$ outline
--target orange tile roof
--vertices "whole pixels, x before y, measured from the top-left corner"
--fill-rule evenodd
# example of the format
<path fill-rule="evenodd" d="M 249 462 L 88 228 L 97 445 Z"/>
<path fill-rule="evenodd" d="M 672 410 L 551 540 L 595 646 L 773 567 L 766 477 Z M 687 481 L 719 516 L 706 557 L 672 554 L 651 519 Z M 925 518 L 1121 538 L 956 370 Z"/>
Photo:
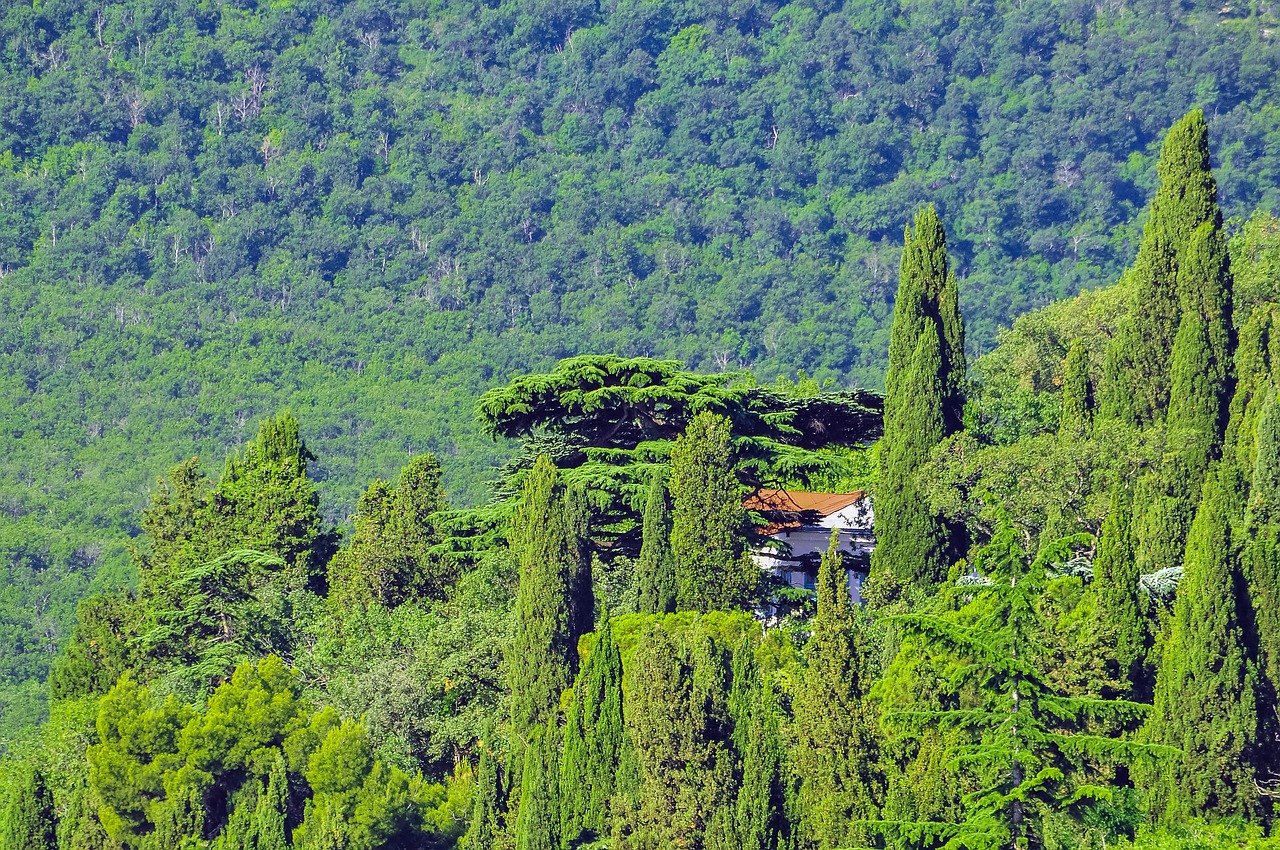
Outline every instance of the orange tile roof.
<path fill-rule="evenodd" d="M 856 503 L 866 496 L 865 490 L 848 493 L 822 493 L 788 490 L 761 489 L 744 501 L 743 505 L 747 510 L 759 512 L 771 522 L 757 531 L 768 536 L 782 530 L 796 528 L 812 524 Z"/>

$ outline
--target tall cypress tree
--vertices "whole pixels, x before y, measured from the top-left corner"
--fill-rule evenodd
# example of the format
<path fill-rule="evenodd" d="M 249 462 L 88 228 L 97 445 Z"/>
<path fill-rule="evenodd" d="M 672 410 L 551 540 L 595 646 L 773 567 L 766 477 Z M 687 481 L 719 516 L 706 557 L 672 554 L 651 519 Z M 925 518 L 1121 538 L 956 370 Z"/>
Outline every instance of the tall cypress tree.
<path fill-rule="evenodd" d="M 1093 585 L 1097 594 L 1097 609 L 1100 628 L 1108 637 L 1114 652 L 1118 675 L 1135 695 L 1142 695 L 1145 683 L 1144 668 L 1146 633 L 1139 582 L 1140 577 L 1134 552 L 1131 531 L 1130 499 L 1121 481 L 1113 484 L 1110 507 L 1099 535 L 1098 552 L 1095 560 Z"/>
<path fill-rule="evenodd" d="M 726 418 L 709 412 L 703 412 L 694 417 L 672 448 L 669 488 L 672 498 L 671 550 L 675 561 L 678 609 L 695 611 L 730 610 L 744 603 L 755 586 L 758 571 L 745 555 L 747 516 L 742 504 L 742 489 L 733 472 L 730 425 Z"/>
<path fill-rule="evenodd" d="M 784 845 L 787 827 L 785 812 L 785 791 L 782 778 L 783 757 L 773 692 L 763 681 L 749 641 L 744 638 L 734 653 L 729 708 L 733 723 L 733 740 L 739 762 L 737 803 L 731 817 L 733 846 L 737 850 L 769 850 Z"/>
<path fill-rule="evenodd" d="M 481 752 L 476 774 L 475 791 L 472 798 L 470 818 L 467 831 L 459 845 L 466 850 L 492 850 L 495 840 L 501 831 L 500 814 L 500 802 L 502 795 L 501 778 L 497 759 L 486 734 L 486 740 L 480 741 Z"/>
<path fill-rule="evenodd" d="M 1062 408 L 1059 426 L 1059 432 L 1065 435 L 1078 436 L 1087 432 L 1092 421 L 1093 409 L 1093 401 L 1089 375 L 1089 365 L 1088 354 L 1082 339 L 1075 339 L 1070 345 L 1065 363 L 1062 390 Z"/>
<path fill-rule="evenodd" d="M 523 769 L 521 775 L 520 802 L 515 828 L 515 850 L 560 850 L 560 811 L 558 748 L 556 719 L 552 716 L 545 726 L 535 729 L 525 748 Z"/>
<path fill-rule="evenodd" d="M 8 804 L 0 830 L 0 847 L 4 850 L 57 850 L 57 825 L 52 795 L 41 772 L 33 766 L 21 771 L 17 785 L 7 790 Z"/>
<path fill-rule="evenodd" d="M 1258 810 L 1254 771 L 1257 744 L 1258 720 L 1255 691 L 1256 673 L 1247 654 L 1241 622 L 1240 584 L 1235 562 L 1226 492 L 1215 473 L 1204 481 L 1203 492 L 1187 543 L 1184 574 L 1178 586 L 1170 635 L 1166 641 L 1157 678 L 1154 707 L 1147 731 L 1152 741 L 1181 749 L 1176 771 L 1162 789 L 1166 798 L 1157 802 L 1171 817 L 1252 814 Z"/>
<path fill-rule="evenodd" d="M 805 647 L 804 687 L 796 700 L 797 745 L 793 759 L 799 779 L 800 847 L 834 848 L 848 841 L 850 822 L 873 817 L 881 781 L 875 771 L 878 753 L 875 720 L 865 700 L 870 683 L 866 668 L 866 651 L 849 590 L 836 533 L 820 563 L 817 582 L 817 612 L 811 623 L 811 636 Z"/>
<path fill-rule="evenodd" d="M 949 533 L 941 518 L 930 508 L 913 475 L 946 434 L 941 401 L 944 386 L 939 333 L 931 329 L 920 334 L 903 369 L 895 371 L 892 357 L 885 406 L 885 430 L 880 459 L 880 474 L 875 497 L 875 532 L 878 544 L 872 555 L 872 574 L 890 574 L 900 583 L 933 584 L 946 576 Z"/>
<path fill-rule="evenodd" d="M 1246 631 L 1247 642 L 1257 648 L 1260 741 L 1280 741 L 1280 414 L 1274 389 L 1267 388 L 1263 395 L 1256 427 L 1256 457 L 1245 525 L 1247 540 L 1242 556 L 1242 564 L 1248 584 L 1252 616 Z M 1280 774 L 1280 747 L 1261 748 L 1262 768 L 1270 777 Z"/>
<path fill-rule="evenodd" d="M 575 684 L 564 731 L 564 745 L 561 766 L 562 810 L 562 838 L 566 847 L 577 841 L 586 833 L 598 838 L 609 835 L 610 803 L 616 789 L 619 772 L 629 756 L 630 738 L 624 723 L 621 655 L 612 635 L 612 624 L 606 617 L 587 663 L 580 673 Z"/>
<path fill-rule="evenodd" d="M 1113 340 L 1108 356 L 1114 368 L 1108 369 L 1110 380 L 1104 389 L 1107 399 L 1103 406 L 1110 415 L 1127 416 L 1140 425 L 1162 420 L 1169 405 L 1171 384 L 1170 357 L 1185 308 L 1179 292 L 1179 253 L 1199 226 L 1207 222 L 1216 230 L 1221 224 L 1216 185 L 1210 169 L 1207 122 L 1198 108 L 1176 123 L 1166 135 L 1157 168 L 1160 183 L 1130 276 L 1135 308 L 1129 320 Z"/>
<path fill-rule="evenodd" d="M 581 505 L 568 490 L 551 461 L 542 455 L 527 476 L 512 533 L 512 545 L 519 557 L 520 575 L 516 606 L 516 632 L 507 657 L 512 697 L 512 723 L 516 736 L 527 736 L 554 715 L 561 693 L 572 684 L 577 665 L 578 637 L 591 630 L 593 607 L 590 559 L 582 535 Z"/>
<path fill-rule="evenodd" d="M 641 550 L 636 568 L 637 599 L 639 614 L 673 613 L 676 609 L 677 585 L 675 562 L 671 547 L 671 516 L 668 504 L 666 471 L 658 471 L 653 477 L 647 499 L 643 518 Z"/>
<path fill-rule="evenodd" d="M 263 792 L 259 797 L 253 814 L 251 826 L 254 842 L 251 846 L 258 850 L 287 850 L 289 844 L 286 838 L 286 815 L 288 783 L 284 761 L 280 753 L 276 752 Z"/>

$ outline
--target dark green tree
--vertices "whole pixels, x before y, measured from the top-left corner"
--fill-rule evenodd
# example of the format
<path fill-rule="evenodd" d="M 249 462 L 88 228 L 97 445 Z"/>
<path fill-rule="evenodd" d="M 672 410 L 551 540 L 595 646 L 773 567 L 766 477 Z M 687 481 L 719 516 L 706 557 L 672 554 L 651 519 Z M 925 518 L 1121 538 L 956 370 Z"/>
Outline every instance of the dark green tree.
<path fill-rule="evenodd" d="M 669 613 L 676 611 L 677 589 L 677 578 L 675 562 L 671 547 L 671 517 L 668 501 L 666 470 L 655 473 L 648 492 L 643 521 L 643 540 L 635 572 L 639 613 Z"/>
<path fill-rule="evenodd" d="M 23 766 L 19 771 L 16 785 L 6 789 L 7 807 L 3 814 L 4 819 L 0 826 L 0 847 L 4 850 L 57 850 L 57 823 L 53 798 L 42 773 L 35 766 Z"/>
<path fill-rule="evenodd" d="M 605 617 L 587 663 L 577 676 L 563 733 L 564 741 L 561 765 L 561 835 L 566 848 L 585 836 L 589 839 L 608 837 L 610 830 L 610 806 L 622 767 L 631 756 L 631 743 L 624 719 L 621 654 L 613 638 L 611 622 Z"/>
<path fill-rule="evenodd" d="M 941 401 L 944 386 L 939 334 L 928 328 L 917 339 L 909 360 L 896 370 L 892 356 L 886 401 L 885 435 L 880 454 L 880 470 L 875 499 L 875 531 L 878 544 L 872 556 L 872 575 L 888 575 L 900 583 L 929 585 L 944 578 L 948 564 L 949 532 L 940 517 L 933 511 L 914 478 L 915 472 L 928 458 L 931 450 L 946 436 Z M 905 269 L 908 254 L 904 254 L 903 286 L 910 280 Z"/>
<path fill-rule="evenodd" d="M 730 424 L 726 418 L 711 413 L 703 413 L 694 417 L 673 448 L 668 486 L 672 500 L 671 549 L 677 577 L 677 609 L 694 611 L 728 610 L 743 604 L 755 588 L 758 571 L 746 556 L 746 512 L 743 507 L 743 490 L 733 473 Z"/>
<path fill-rule="evenodd" d="M 779 734 L 778 713 L 772 687 L 764 683 L 750 642 L 745 636 L 734 653 L 729 709 L 733 725 L 733 740 L 739 763 L 737 801 L 731 818 L 733 847 L 739 850 L 772 850 L 785 845 L 789 832 L 786 814 L 786 791 L 783 778 L 783 751 Z"/>
<path fill-rule="evenodd" d="M 1094 568 L 1093 586 L 1097 595 L 1097 613 L 1100 632 L 1106 635 L 1115 660 L 1117 678 L 1128 684 L 1128 693 L 1138 696 L 1145 695 L 1146 678 L 1144 674 L 1146 630 L 1138 572 L 1131 533 L 1130 498 L 1123 483 L 1118 481 L 1113 486 L 1109 510 L 1101 528 Z"/>
<path fill-rule="evenodd" d="M 1089 373 L 1089 361 L 1087 349 L 1083 340 L 1077 339 L 1072 341 L 1065 361 L 1062 390 L 1062 410 L 1060 418 L 1059 432 L 1068 436 L 1080 437 L 1088 432 L 1093 417 L 1093 396 Z"/>
<path fill-rule="evenodd" d="M 501 812 L 500 807 L 502 791 L 498 760 L 493 750 L 491 741 L 480 740 L 480 756 L 476 771 L 475 790 L 472 799 L 468 828 L 461 842 L 463 850 L 491 850 L 501 832 Z"/>
<path fill-rule="evenodd" d="M 1172 382 L 1170 357 L 1186 306 L 1180 295 L 1179 255 L 1199 226 L 1208 222 L 1215 231 L 1221 226 L 1216 184 L 1211 172 L 1207 122 L 1198 108 L 1174 124 L 1165 137 L 1157 169 L 1160 185 L 1154 198 L 1130 278 L 1134 306 L 1129 321 L 1114 338 L 1108 356 L 1113 365 L 1109 370 L 1103 407 L 1108 416 L 1130 419 L 1142 425 L 1163 419 L 1169 406 Z"/>
<path fill-rule="evenodd" d="M 578 662 L 577 647 L 579 636 L 591 630 L 593 612 L 590 557 L 583 538 L 582 514 L 576 498 L 566 487 L 552 462 L 544 457 L 538 460 L 525 482 L 521 503 L 512 529 L 511 542 L 521 564 L 516 606 L 516 633 L 507 656 L 511 694 L 512 725 L 516 735 L 527 736 L 553 716 L 562 692 L 572 684 Z"/>
<path fill-rule="evenodd" d="M 1156 682 L 1154 709 L 1146 730 L 1151 741 L 1180 749 L 1175 771 L 1164 782 L 1152 781 L 1154 803 L 1170 817 L 1252 815 L 1258 811 L 1255 771 L 1258 741 L 1256 674 L 1244 642 L 1239 579 L 1224 486 L 1213 473 L 1204 482 L 1202 495 L 1187 543 L 1184 572 L 1178 587 L 1170 634 L 1166 640 Z"/>
<path fill-rule="evenodd" d="M 521 774 L 520 798 L 514 833 L 516 850 L 560 850 L 560 801 L 558 751 L 559 744 L 556 718 L 551 717 L 545 726 L 535 729 L 524 750 L 524 762 Z"/>
<path fill-rule="evenodd" d="M 850 841 L 852 822 L 873 818 L 883 782 L 876 769 L 879 752 L 875 717 L 865 698 L 871 683 L 867 657 L 869 649 L 851 599 L 842 553 L 838 550 L 838 536 L 833 532 L 830 546 L 820 562 L 817 580 L 817 613 L 810 623 L 812 633 L 804 649 L 805 668 L 803 686 L 795 701 L 796 746 L 792 760 L 799 779 L 798 799 L 800 847 L 835 848 Z"/>

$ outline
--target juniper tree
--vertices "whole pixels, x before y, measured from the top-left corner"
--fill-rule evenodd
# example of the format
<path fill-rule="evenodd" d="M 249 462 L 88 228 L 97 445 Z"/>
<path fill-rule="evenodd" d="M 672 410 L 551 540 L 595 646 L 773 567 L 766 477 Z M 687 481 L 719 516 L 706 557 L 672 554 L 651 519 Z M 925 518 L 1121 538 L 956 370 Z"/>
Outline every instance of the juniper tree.
<path fill-rule="evenodd" d="M 582 509 L 574 495 L 565 486 L 553 464 L 546 457 L 540 458 L 525 481 L 519 512 L 513 523 L 511 545 L 518 555 L 520 574 L 517 594 L 515 635 L 507 657 L 512 698 L 511 713 L 514 734 L 524 736 L 543 726 L 554 713 L 562 692 L 572 684 L 578 662 L 577 645 L 579 637 L 592 629 L 593 609 L 590 559 L 583 537 Z"/>
<path fill-rule="evenodd" d="M 6 790 L 7 806 L 0 824 L 0 850 L 57 850 L 57 825 L 53 798 L 42 773 L 33 766 L 19 767 L 17 783 Z"/>
<path fill-rule="evenodd" d="M 1070 436 L 1078 437 L 1086 434 L 1092 421 L 1093 409 L 1093 400 L 1089 374 L 1089 363 L 1088 354 L 1083 339 L 1072 340 L 1065 362 L 1062 390 L 1062 409 L 1060 417 L 1059 433 Z"/>
<path fill-rule="evenodd" d="M 1146 678 L 1144 672 L 1146 633 L 1138 571 L 1131 533 L 1131 500 L 1122 481 L 1113 483 L 1110 506 L 1099 535 L 1097 556 L 1094 561 L 1093 587 L 1097 596 L 1097 613 L 1100 631 L 1108 636 L 1117 668 L 1118 677 L 1126 683 L 1131 694 L 1138 696 L 1144 693 Z"/>
<path fill-rule="evenodd" d="M 792 762 L 799 778 L 798 801 L 800 847 L 835 848 L 850 838 L 850 823 L 873 817 L 882 779 L 876 772 L 878 753 L 876 722 L 865 699 L 871 682 L 867 669 L 868 648 L 852 602 L 837 533 L 833 532 L 828 550 L 821 559 L 817 579 L 817 611 L 810 623 L 811 635 L 804 649 L 805 669 L 802 689 L 796 696 L 795 724 L 797 743 Z"/>
<path fill-rule="evenodd" d="M 1043 549 L 1033 561 L 1024 555 L 1008 517 L 974 562 L 975 573 L 940 594 L 937 613 L 917 613 L 893 618 L 904 636 L 898 655 L 885 679 L 883 720 L 897 741 L 944 742 L 939 768 L 948 772 L 950 782 L 971 789 L 963 798 L 965 814 L 958 822 L 878 821 L 864 825 L 891 843 L 915 847 L 958 846 L 982 847 L 1023 846 L 1038 832 L 1040 818 L 1048 812 L 1066 812 L 1074 801 L 1098 793 L 1089 776 L 1100 765 L 1127 763 L 1139 755 L 1154 756 L 1162 748 L 1131 742 L 1116 733 L 1142 718 L 1147 707 L 1134 702 L 1067 697 L 1056 693 L 1043 669 L 1039 636 L 1046 628 L 1038 603 L 1045 585 L 1047 565 L 1063 560 L 1088 541 L 1085 535 L 1060 540 Z M 916 681 L 921 657 L 937 659 L 949 675 L 926 682 Z M 1095 734 L 1104 726 L 1112 737 Z"/>
<path fill-rule="evenodd" d="M 733 473 L 730 424 L 724 417 L 705 412 L 694 417 L 672 448 L 669 487 L 672 499 L 671 549 L 676 571 L 677 609 L 694 611 L 729 610 L 745 603 L 749 593 L 755 589 L 756 569 L 746 555 L 745 531 L 747 518 L 742 502 L 742 489 Z"/>
<path fill-rule="evenodd" d="M 561 835 L 567 847 L 585 834 L 599 838 L 607 836 L 610 830 L 610 802 L 616 789 L 618 775 L 630 754 L 631 742 L 624 722 L 621 655 L 612 635 L 612 626 L 606 616 L 587 663 L 578 675 L 567 712 L 561 768 Z"/>
<path fill-rule="evenodd" d="M 1207 477 L 1187 544 L 1183 577 L 1179 582 L 1170 633 L 1165 643 L 1156 682 L 1154 709 L 1146 729 L 1149 740 L 1180 749 L 1174 771 L 1153 796 L 1155 805 L 1170 817 L 1252 815 L 1258 810 L 1254 771 L 1257 743 L 1256 673 L 1243 642 L 1239 582 L 1225 491 L 1216 474 Z"/>
<path fill-rule="evenodd" d="M 1160 185 L 1152 204 L 1134 265 L 1130 275 L 1134 308 L 1128 321 L 1114 339 L 1107 358 L 1111 361 L 1103 406 L 1108 415 L 1129 418 L 1140 425 L 1162 420 L 1168 407 L 1172 382 L 1170 359 L 1183 314 L 1187 312 L 1179 291 L 1179 253 L 1199 226 L 1208 222 L 1214 230 L 1221 228 L 1221 214 L 1217 205 L 1217 189 L 1210 167 L 1207 123 L 1198 108 L 1174 124 L 1166 135 L 1157 168 Z"/>
<path fill-rule="evenodd" d="M 655 472 L 651 481 L 643 517 L 643 540 L 635 570 L 639 614 L 668 613 L 676 611 L 677 579 L 675 562 L 671 546 L 671 518 L 668 502 L 666 471 Z"/>

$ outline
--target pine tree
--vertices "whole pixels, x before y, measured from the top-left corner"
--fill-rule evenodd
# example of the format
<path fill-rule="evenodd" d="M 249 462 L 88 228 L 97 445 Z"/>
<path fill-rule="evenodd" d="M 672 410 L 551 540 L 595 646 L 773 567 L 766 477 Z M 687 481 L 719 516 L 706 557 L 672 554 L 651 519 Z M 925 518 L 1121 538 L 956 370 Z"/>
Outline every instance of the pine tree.
<path fill-rule="evenodd" d="M 1179 291 L 1179 253 L 1199 226 L 1207 222 L 1216 230 L 1221 226 L 1216 185 L 1210 169 L 1207 122 L 1198 108 L 1176 123 L 1165 137 L 1157 170 L 1160 183 L 1130 277 L 1135 307 L 1127 324 L 1115 338 L 1109 356 L 1116 366 L 1108 371 L 1114 382 L 1104 387 L 1109 400 L 1103 407 L 1111 414 L 1129 411 L 1137 424 L 1144 424 L 1162 420 L 1170 402 L 1171 380 L 1170 358 L 1183 313 L 1187 312 Z"/>
<path fill-rule="evenodd" d="M 1146 632 L 1139 581 L 1140 577 L 1133 549 L 1131 530 L 1130 500 L 1122 483 L 1118 481 L 1113 484 L 1110 507 L 1099 534 L 1098 550 L 1094 565 L 1093 586 L 1097 595 L 1097 615 L 1101 632 L 1107 635 L 1116 661 L 1118 677 L 1127 684 L 1129 693 L 1139 696 L 1144 694 L 1146 678 L 1144 672 Z"/>
<path fill-rule="evenodd" d="M 524 751 L 524 763 L 521 773 L 520 802 L 515 827 L 515 850 L 560 850 L 560 806 L 557 720 L 552 716 L 544 727 L 536 728 Z"/>
<path fill-rule="evenodd" d="M 461 842 L 463 850 L 493 850 L 495 840 L 501 831 L 499 806 L 502 794 L 501 780 L 497 759 L 488 740 L 481 740 L 480 744 L 481 752 L 476 774 L 475 789 L 472 799 L 470 818 L 467 831 Z"/>
<path fill-rule="evenodd" d="M 1065 363 L 1062 391 L 1062 408 L 1058 433 L 1071 436 L 1079 436 L 1087 433 L 1091 424 L 1093 412 L 1093 401 L 1090 383 L 1088 354 L 1082 339 L 1075 339 L 1070 345 Z"/>
<path fill-rule="evenodd" d="M 564 731 L 564 750 L 561 764 L 562 816 L 562 836 L 566 847 L 585 834 L 599 838 L 609 835 L 610 803 L 616 790 L 619 773 L 630 755 L 631 741 L 624 722 L 621 655 L 612 635 L 612 625 L 606 616 L 586 665 L 580 673 L 575 684 Z"/>
<path fill-rule="evenodd" d="M 520 577 L 516 605 L 516 633 L 507 657 L 512 697 L 512 723 L 516 736 L 526 736 L 553 716 L 562 692 L 572 684 L 578 661 L 577 646 L 579 637 L 590 630 L 594 613 L 589 555 L 585 544 L 581 505 L 563 483 L 557 470 L 547 458 L 541 456 L 527 477 L 511 541 L 519 559 Z"/>
<path fill-rule="evenodd" d="M 643 517 L 643 539 L 636 571 L 638 611 L 646 614 L 674 612 L 676 608 L 677 584 L 675 563 L 671 548 L 671 518 L 668 504 L 667 483 L 665 470 L 653 475 Z"/>
<path fill-rule="evenodd" d="M 7 788 L 8 807 L 0 827 L 0 850 L 57 850 L 57 824 L 52 795 L 41 772 L 32 765 L 20 771 L 16 787 Z"/>
<path fill-rule="evenodd" d="M 803 848 L 835 848 L 848 840 L 851 822 L 873 817 L 881 781 L 875 770 L 878 754 L 875 720 L 865 700 L 870 683 L 866 668 L 866 647 L 851 598 L 837 534 L 833 532 L 829 548 L 821 560 L 817 580 L 817 612 L 811 623 L 811 635 L 805 649 L 804 687 L 796 699 L 795 719 L 798 740 L 793 759 L 800 782 L 798 805 L 800 816 L 798 831 Z"/>
<path fill-rule="evenodd" d="M 1175 773 L 1163 787 L 1165 799 L 1155 798 L 1170 817 L 1252 815 L 1258 810 L 1254 771 L 1258 726 L 1255 690 L 1256 676 L 1243 642 L 1238 578 L 1225 493 L 1216 473 L 1207 478 L 1187 543 L 1184 572 L 1177 591 L 1170 635 L 1165 643 L 1156 684 L 1154 709 L 1146 731 L 1152 741 L 1180 749 Z"/>
<path fill-rule="evenodd" d="M 742 504 L 742 489 L 733 473 L 730 424 L 724 417 L 705 411 L 693 418 L 672 449 L 669 488 L 672 498 L 671 548 L 677 575 L 677 609 L 694 611 L 730 610 L 744 603 L 755 585 L 754 565 L 745 557 L 747 516 Z"/>
<path fill-rule="evenodd" d="M 948 531 L 921 493 L 913 475 L 945 435 L 941 401 L 943 388 L 940 340 L 937 333 L 930 329 L 919 335 L 910 358 L 902 370 L 894 370 L 892 355 L 885 407 L 885 434 L 882 446 L 875 504 L 875 532 L 878 544 L 872 555 L 872 575 L 888 573 L 901 583 L 933 584 L 945 577 L 947 567 Z"/>

